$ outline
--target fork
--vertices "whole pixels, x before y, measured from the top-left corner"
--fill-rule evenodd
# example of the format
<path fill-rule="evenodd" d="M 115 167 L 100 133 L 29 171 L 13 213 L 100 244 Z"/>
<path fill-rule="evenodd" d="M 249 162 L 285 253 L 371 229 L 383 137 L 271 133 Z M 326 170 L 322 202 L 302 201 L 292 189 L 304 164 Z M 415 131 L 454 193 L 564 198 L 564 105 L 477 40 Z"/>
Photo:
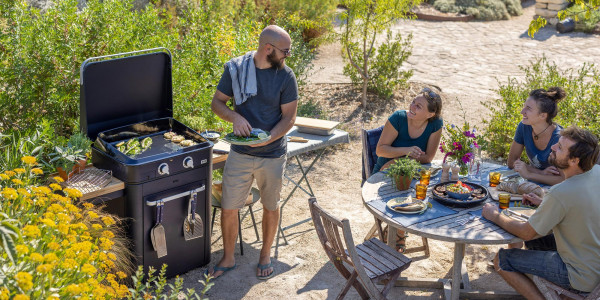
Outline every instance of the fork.
<path fill-rule="evenodd" d="M 471 215 L 471 216 L 457 220 L 456 222 L 460 225 L 464 225 L 474 220 L 475 220 L 476 216 L 475 215 Z"/>

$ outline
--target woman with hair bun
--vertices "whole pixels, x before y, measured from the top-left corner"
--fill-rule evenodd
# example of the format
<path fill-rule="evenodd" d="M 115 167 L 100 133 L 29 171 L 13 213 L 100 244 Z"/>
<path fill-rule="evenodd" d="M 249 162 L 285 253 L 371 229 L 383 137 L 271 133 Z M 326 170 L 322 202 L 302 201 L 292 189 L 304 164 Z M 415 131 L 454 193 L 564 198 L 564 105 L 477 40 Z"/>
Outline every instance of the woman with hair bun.
<path fill-rule="evenodd" d="M 550 165 L 548 159 L 551 152 L 551 146 L 558 142 L 562 127 L 552 121 L 558 112 L 558 102 L 565 98 L 566 94 L 563 88 L 557 87 L 552 87 L 547 90 L 541 89 L 537 89 L 530 92 L 529 96 L 525 102 L 521 111 L 523 117 L 516 130 L 514 138 L 510 148 L 508 160 L 508 166 L 518 172 L 520 176 L 526 179 L 545 184 L 552 185 L 556 184 L 564 180 L 563 174 L 555 167 Z M 530 161 L 529 165 L 519 159 L 524 149 Z"/>

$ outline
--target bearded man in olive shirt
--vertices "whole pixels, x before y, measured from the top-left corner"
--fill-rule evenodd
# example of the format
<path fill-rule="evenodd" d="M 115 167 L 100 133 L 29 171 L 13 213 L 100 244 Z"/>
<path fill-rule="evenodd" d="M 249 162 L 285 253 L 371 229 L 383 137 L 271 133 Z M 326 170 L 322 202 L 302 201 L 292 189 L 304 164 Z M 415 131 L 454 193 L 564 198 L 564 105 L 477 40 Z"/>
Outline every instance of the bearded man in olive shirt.
<path fill-rule="evenodd" d="M 527 222 L 520 222 L 499 213 L 497 206 L 489 203 L 484 206 L 482 215 L 509 232 L 525 240 L 528 249 L 500 249 L 494 260 L 495 269 L 515 290 L 528 299 L 545 299 L 527 274 L 536 275 L 565 288 L 590 293 L 600 282 L 600 223 L 596 220 L 600 213 L 600 165 L 595 165 L 600 149 L 597 136 L 587 131 L 573 126 L 562 131 L 559 142 L 553 146 L 549 161 L 565 174 L 566 180 L 552 187 L 542 201 L 533 197 L 531 202 L 542 202 Z M 552 231 L 554 235 L 547 235 Z"/>

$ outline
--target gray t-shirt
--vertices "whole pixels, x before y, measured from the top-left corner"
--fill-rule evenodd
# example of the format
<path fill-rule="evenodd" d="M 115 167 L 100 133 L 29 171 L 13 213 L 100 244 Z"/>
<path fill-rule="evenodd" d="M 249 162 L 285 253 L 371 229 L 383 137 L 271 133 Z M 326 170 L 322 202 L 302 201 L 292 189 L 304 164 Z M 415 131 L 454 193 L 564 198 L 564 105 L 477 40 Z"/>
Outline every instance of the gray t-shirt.
<path fill-rule="evenodd" d="M 259 128 L 270 132 L 281 119 L 282 117 L 281 105 L 292 102 L 298 99 L 298 88 L 296 78 L 293 72 L 287 65 L 283 69 L 278 70 L 274 68 L 262 69 L 256 68 L 257 91 L 257 95 L 249 98 L 243 103 L 234 107 L 234 110 L 245 118 L 253 128 Z M 286 154 L 287 148 L 287 141 L 283 137 L 263 147 L 255 147 L 235 145 L 231 145 L 231 150 L 244 154 L 260 157 L 271 158 L 281 157 Z M 230 97 L 233 97 L 233 93 L 231 75 L 226 65 L 217 88 L 221 92 Z"/>
<path fill-rule="evenodd" d="M 590 292 L 600 281 L 600 223 L 597 219 L 600 214 L 600 166 L 596 165 L 589 171 L 569 178 L 551 188 L 544 198 L 543 202 L 529 220 L 530 224 L 539 235 L 547 235 L 551 230 L 554 234 L 558 253 L 566 265 L 571 286 L 579 291 Z"/>

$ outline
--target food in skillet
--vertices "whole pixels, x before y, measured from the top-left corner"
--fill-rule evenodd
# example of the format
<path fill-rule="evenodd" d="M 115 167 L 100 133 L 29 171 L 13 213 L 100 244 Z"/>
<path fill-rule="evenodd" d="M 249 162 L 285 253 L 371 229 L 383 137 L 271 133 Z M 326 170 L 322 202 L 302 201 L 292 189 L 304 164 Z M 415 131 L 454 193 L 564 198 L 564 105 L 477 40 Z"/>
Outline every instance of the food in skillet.
<path fill-rule="evenodd" d="M 449 191 L 454 193 L 463 194 L 469 194 L 472 192 L 472 188 L 465 184 L 460 181 L 458 181 L 454 184 L 450 184 L 446 186 L 446 191 Z"/>

